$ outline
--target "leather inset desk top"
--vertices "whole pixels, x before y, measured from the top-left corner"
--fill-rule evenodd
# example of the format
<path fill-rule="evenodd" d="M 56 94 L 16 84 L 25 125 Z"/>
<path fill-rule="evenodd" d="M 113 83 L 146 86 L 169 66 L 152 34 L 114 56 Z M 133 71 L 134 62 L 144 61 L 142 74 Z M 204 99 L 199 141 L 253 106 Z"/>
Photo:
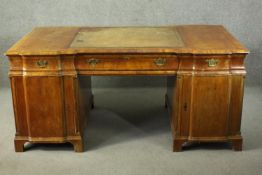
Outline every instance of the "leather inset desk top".
<path fill-rule="evenodd" d="M 110 48 L 114 47 L 121 48 L 125 48 L 148 47 L 159 47 L 163 48 L 168 47 L 183 47 L 184 45 L 179 33 L 177 32 L 176 28 L 160 27 L 126 27 L 122 28 L 118 27 L 112 28 L 98 28 L 93 30 L 89 30 L 81 29 L 76 36 L 70 46 L 72 48 L 88 48 L 92 47 L 97 48 L 101 47 Z"/>
<path fill-rule="evenodd" d="M 103 53 L 101 54 L 128 53 L 140 54 L 143 53 L 157 53 L 161 54 L 165 53 L 178 54 L 244 54 L 248 53 L 248 49 L 246 48 L 226 30 L 223 26 L 209 25 L 183 25 L 181 26 L 142 27 L 38 27 L 25 36 L 9 49 L 5 54 L 9 56 L 14 55 L 62 55 Z"/>

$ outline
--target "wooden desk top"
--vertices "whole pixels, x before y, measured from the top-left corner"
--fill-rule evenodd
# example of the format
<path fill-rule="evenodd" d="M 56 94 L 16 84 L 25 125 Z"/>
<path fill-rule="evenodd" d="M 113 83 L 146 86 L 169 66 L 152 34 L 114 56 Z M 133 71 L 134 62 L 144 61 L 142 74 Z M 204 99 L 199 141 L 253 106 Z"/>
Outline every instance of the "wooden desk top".
<path fill-rule="evenodd" d="M 149 27 L 38 27 L 25 36 L 7 51 L 5 55 L 53 55 L 68 54 L 91 53 L 166 53 L 189 54 L 229 54 L 240 53 L 244 54 L 250 52 L 246 48 L 227 31 L 223 26 L 207 25 L 186 25 L 184 26 Z"/>

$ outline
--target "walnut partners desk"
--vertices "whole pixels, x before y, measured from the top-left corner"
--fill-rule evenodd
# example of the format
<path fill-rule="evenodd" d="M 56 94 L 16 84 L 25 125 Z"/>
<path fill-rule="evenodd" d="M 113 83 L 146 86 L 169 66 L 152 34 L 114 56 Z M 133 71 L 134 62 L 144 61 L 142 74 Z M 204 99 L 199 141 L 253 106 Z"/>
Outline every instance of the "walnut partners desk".
<path fill-rule="evenodd" d="M 173 151 L 181 151 L 183 143 L 190 141 L 230 141 L 234 150 L 242 150 L 242 139 L 240 131 L 245 71 L 244 62 L 248 50 L 243 46 L 221 26 L 201 25 L 189 25 L 187 26 L 152 27 L 40 27 L 35 29 L 19 41 L 6 52 L 10 62 L 10 70 L 9 74 L 11 85 L 16 127 L 15 144 L 15 151 L 20 152 L 24 151 L 24 142 L 43 143 L 60 143 L 69 142 L 73 144 L 76 152 L 83 152 L 84 129 L 89 110 L 93 103 L 92 97 L 90 76 L 95 75 L 167 75 L 166 105 L 170 111 L 173 140 Z"/>

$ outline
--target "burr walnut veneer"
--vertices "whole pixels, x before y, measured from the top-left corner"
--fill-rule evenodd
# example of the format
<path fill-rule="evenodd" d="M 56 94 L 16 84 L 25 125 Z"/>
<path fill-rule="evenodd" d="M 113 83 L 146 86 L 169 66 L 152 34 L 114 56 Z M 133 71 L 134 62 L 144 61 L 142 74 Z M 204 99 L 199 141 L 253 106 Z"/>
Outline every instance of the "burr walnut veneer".
<path fill-rule="evenodd" d="M 167 75 L 167 83 L 166 104 L 170 112 L 173 137 L 173 151 L 180 151 L 184 143 L 192 141 L 230 141 L 234 150 L 242 150 L 242 139 L 240 131 L 245 71 L 244 62 L 248 50 L 243 46 L 221 26 L 203 25 L 189 25 L 185 26 L 151 27 L 42 27 L 36 28 L 24 37 L 6 52 L 10 62 L 10 77 L 16 126 L 15 149 L 18 153 L 24 151 L 24 142 L 41 143 L 60 143 L 69 142 L 73 144 L 76 152 L 83 152 L 84 130 L 89 109 L 93 105 L 90 76 L 95 75 Z"/>

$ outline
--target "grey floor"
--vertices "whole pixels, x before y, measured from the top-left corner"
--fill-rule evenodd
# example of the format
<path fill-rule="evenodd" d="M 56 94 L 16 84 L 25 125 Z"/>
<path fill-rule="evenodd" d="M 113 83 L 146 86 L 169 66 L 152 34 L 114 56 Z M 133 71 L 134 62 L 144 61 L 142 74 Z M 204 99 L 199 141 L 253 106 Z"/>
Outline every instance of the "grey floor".
<path fill-rule="evenodd" d="M 182 175 L 186 174 L 239 175 L 261 174 L 262 164 L 262 89 L 254 87 L 246 87 L 245 94 L 242 127 L 242 131 L 244 139 L 244 151 L 240 152 L 235 152 L 231 150 L 229 144 L 206 144 L 194 145 L 179 153 L 173 153 L 171 149 L 172 139 L 167 111 L 163 108 L 164 94 L 164 89 L 160 87 L 153 88 L 94 89 L 96 107 L 91 113 L 87 130 L 86 131 L 86 152 L 82 153 L 75 153 L 72 146 L 68 144 L 48 145 L 50 144 L 31 145 L 27 145 L 28 150 L 23 153 L 14 153 L 13 140 L 15 131 L 10 90 L 6 88 L 0 90 L 0 175 L 22 174 L 25 175 L 67 174 L 118 175 L 132 175 L 136 174 L 147 175 L 158 175 L 171 174 Z"/>

